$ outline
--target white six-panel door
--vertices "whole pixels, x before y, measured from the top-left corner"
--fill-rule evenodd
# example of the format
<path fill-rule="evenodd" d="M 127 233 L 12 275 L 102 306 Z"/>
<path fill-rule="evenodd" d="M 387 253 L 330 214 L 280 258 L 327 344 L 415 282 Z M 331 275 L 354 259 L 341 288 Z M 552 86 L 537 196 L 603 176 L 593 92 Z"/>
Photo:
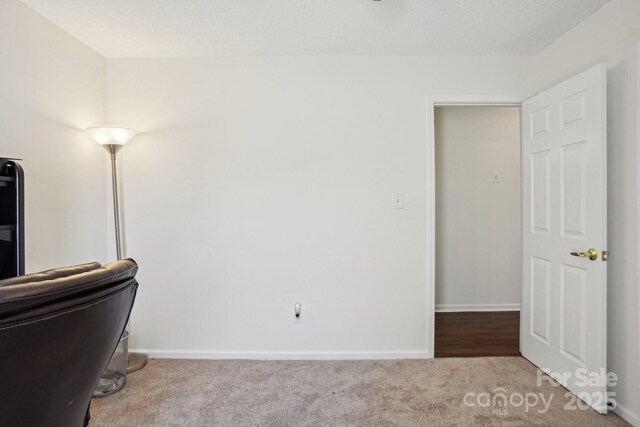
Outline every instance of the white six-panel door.
<path fill-rule="evenodd" d="M 602 373 L 606 371 L 606 306 L 607 264 L 602 252 L 607 250 L 606 133 L 606 67 L 602 63 L 524 102 L 522 108 L 523 236 L 523 290 L 521 320 L 521 353 L 533 363 L 556 378 L 567 388 L 600 412 L 606 412 L 607 384 L 585 384 L 583 377 L 589 375 L 602 379 Z M 597 250 L 597 259 L 590 260 L 589 253 L 590 248 Z"/>

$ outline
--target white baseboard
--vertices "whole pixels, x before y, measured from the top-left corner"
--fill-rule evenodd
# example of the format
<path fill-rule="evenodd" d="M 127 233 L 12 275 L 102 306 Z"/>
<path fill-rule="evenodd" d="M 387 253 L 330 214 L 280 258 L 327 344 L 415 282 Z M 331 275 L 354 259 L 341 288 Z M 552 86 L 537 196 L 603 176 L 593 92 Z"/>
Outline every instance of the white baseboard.
<path fill-rule="evenodd" d="M 430 359 L 434 357 L 426 351 L 371 352 L 232 352 L 200 350 L 170 350 L 148 349 L 132 349 L 128 352 L 145 353 L 151 358 L 162 359 L 191 359 L 214 360 L 232 360 L 236 359 L 247 360 L 383 360 L 406 359 Z"/>
<path fill-rule="evenodd" d="M 518 303 L 516 304 L 439 304 L 435 306 L 435 312 L 481 312 L 488 311 L 486 312 L 495 311 L 520 311 L 522 305 Z"/>
<path fill-rule="evenodd" d="M 640 417 L 634 413 L 630 411 L 625 407 L 619 404 L 617 405 L 613 412 L 621 418 L 631 424 L 635 427 L 640 427 Z"/>

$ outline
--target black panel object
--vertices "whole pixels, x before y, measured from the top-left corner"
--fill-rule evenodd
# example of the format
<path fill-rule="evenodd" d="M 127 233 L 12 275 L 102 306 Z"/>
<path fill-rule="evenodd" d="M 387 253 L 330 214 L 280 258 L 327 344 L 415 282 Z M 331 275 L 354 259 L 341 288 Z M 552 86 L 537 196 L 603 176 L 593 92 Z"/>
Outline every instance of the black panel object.
<path fill-rule="evenodd" d="M 24 243 L 24 173 L 22 168 L 16 160 L 0 157 L 0 279 L 8 278 L 23 275 L 25 270 Z"/>

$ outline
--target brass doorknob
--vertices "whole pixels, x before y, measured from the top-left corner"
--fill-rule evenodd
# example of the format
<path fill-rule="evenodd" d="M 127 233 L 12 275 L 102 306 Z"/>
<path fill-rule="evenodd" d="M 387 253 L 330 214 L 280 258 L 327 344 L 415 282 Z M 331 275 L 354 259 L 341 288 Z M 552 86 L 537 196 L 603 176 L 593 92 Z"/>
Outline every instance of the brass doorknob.
<path fill-rule="evenodd" d="M 570 254 L 573 256 L 580 257 L 584 257 L 588 258 L 593 261 L 597 260 L 598 256 L 598 251 L 594 249 L 590 249 L 586 252 L 571 252 Z"/>

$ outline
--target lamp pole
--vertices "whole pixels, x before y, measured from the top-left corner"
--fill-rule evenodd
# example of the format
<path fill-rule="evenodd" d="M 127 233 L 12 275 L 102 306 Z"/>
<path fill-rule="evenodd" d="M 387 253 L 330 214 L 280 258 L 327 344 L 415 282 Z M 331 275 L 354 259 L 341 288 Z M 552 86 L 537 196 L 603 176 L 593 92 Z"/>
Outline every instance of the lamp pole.
<path fill-rule="evenodd" d="M 117 153 L 123 146 L 114 144 L 106 144 L 102 146 L 110 153 L 111 163 L 112 185 L 113 204 L 116 246 L 116 252 L 118 261 L 122 259 L 122 247 L 120 223 L 119 199 L 118 192 L 116 157 Z"/>

